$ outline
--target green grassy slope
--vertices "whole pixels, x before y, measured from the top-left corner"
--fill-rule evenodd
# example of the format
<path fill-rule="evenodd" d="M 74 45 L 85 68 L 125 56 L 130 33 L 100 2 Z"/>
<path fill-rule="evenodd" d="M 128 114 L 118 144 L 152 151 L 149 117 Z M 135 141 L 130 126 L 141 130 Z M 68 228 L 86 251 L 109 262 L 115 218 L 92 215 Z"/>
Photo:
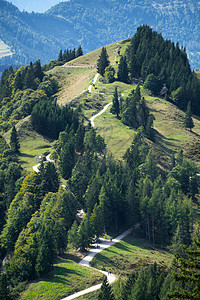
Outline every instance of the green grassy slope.
<path fill-rule="evenodd" d="M 49 152 L 51 147 L 52 141 L 42 136 L 35 131 L 33 130 L 29 116 L 21 121 L 16 126 L 19 138 L 20 146 L 20 151 L 19 160 L 22 166 L 26 171 L 31 172 L 33 171 L 32 167 L 37 164 L 39 163 L 39 156 L 41 156 L 47 152 Z M 11 130 L 4 135 L 4 136 L 7 142 L 8 143 L 9 143 Z"/>
<path fill-rule="evenodd" d="M 145 240 L 135 238 L 129 234 L 125 239 L 118 243 L 112 246 L 100 253 L 95 256 L 91 263 L 92 266 L 99 269 L 109 271 L 113 273 L 121 276 L 125 276 L 131 273 L 132 271 L 140 269 L 141 267 L 145 267 L 155 262 L 157 262 L 164 270 L 170 267 L 173 257 L 169 252 L 153 247 Z"/>
<path fill-rule="evenodd" d="M 103 275 L 98 271 L 80 266 L 74 259 L 75 258 L 63 258 L 58 259 L 54 265 L 54 269 L 47 277 L 29 284 L 25 292 L 21 295 L 20 299 L 22 300 L 49 299 L 61 299 L 79 291 L 86 289 L 101 282 Z"/>

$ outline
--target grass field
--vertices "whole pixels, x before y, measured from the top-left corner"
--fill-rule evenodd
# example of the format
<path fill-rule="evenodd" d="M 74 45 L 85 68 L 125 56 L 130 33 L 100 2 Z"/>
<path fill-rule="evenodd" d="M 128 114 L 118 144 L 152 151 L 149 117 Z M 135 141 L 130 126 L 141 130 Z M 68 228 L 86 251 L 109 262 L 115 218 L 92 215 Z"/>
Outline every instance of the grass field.
<path fill-rule="evenodd" d="M 50 299 L 61 299 L 72 294 L 77 292 L 88 288 L 101 282 L 103 275 L 99 272 L 92 269 L 80 266 L 73 258 L 60 258 L 54 265 L 54 270 L 50 273 L 48 277 L 31 283 L 28 286 L 25 292 L 21 295 L 20 300 Z"/>
<path fill-rule="evenodd" d="M 92 266 L 98 269 L 109 271 L 121 277 L 123 277 L 135 270 L 148 266 L 156 261 L 160 267 L 164 270 L 170 267 L 173 257 L 169 252 L 154 247 L 145 240 L 135 238 L 129 234 L 125 239 L 118 243 L 112 246 L 98 254 L 94 257 L 91 263 Z"/>
<path fill-rule="evenodd" d="M 57 77 L 59 81 L 60 86 L 60 90 L 57 95 L 58 97 L 58 103 L 62 105 L 69 102 L 73 99 L 78 96 L 85 91 L 87 91 L 89 86 L 92 82 L 92 80 L 97 72 L 96 66 L 99 56 L 101 52 L 101 48 L 83 56 L 81 56 L 71 61 L 60 67 L 57 67 L 47 72 Z M 120 54 L 123 54 L 126 48 L 129 43 L 129 41 L 125 42 L 119 42 L 111 44 L 106 47 L 110 62 L 117 70 L 117 63 L 120 58 L 118 51 L 120 51 Z"/>
<path fill-rule="evenodd" d="M 58 97 L 58 103 L 61 105 L 65 104 L 69 102 L 73 99 L 81 94 L 82 92 L 87 91 L 89 86 L 92 81 L 92 80 L 96 73 L 96 69 L 93 67 L 80 67 L 63 66 L 59 67 L 56 67 L 52 70 L 49 72 L 53 75 L 56 76 L 58 80 L 60 85 L 60 89 L 57 95 Z"/>
<path fill-rule="evenodd" d="M 187 158 L 194 160 L 200 167 L 200 151 L 199 147 L 200 127 L 200 121 L 199 117 L 193 116 L 194 125 L 195 125 L 191 132 L 189 129 L 184 128 L 183 122 L 185 113 L 172 104 L 168 102 L 163 99 L 158 98 L 149 96 L 146 91 L 142 90 L 142 92 L 145 97 L 146 101 L 151 113 L 155 116 L 154 127 L 157 131 L 156 138 L 156 146 L 162 150 L 168 155 L 171 155 L 172 153 L 176 153 L 183 148 L 184 154 Z"/>
<path fill-rule="evenodd" d="M 31 127 L 30 117 L 28 117 L 23 120 L 20 121 L 17 126 L 16 126 L 19 138 L 20 146 L 20 154 L 18 157 L 20 162 L 22 166 L 26 171 L 31 172 L 33 171 L 32 167 L 37 164 L 39 163 L 39 156 L 40 156 L 47 152 L 50 152 L 50 150 L 52 143 L 53 142 L 45 138 L 32 129 L 32 125 Z M 4 135 L 4 136 L 7 142 L 8 144 L 10 139 L 10 134 L 11 130 Z"/>

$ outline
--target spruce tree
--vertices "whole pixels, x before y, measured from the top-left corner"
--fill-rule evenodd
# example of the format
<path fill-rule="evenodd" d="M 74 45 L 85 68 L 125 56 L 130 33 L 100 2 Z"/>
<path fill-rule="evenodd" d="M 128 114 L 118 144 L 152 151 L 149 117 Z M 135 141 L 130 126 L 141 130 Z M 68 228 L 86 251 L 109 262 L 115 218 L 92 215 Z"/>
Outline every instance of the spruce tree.
<path fill-rule="evenodd" d="M 115 87 L 115 93 L 114 91 L 112 102 L 113 100 L 112 108 L 111 106 L 110 112 L 117 115 L 118 118 L 120 112 L 119 108 L 119 104 L 118 95 L 117 87 Z"/>
<path fill-rule="evenodd" d="M 76 57 L 82 56 L 83 55 L 83 51 L 81 45 L 79 45 L 79 46 L 76 53 Z"/>
<path fill-rule="evenodd" d="M 19 153 L 20 146 L 17 132 L 15 126 L 13 126 L 11 133 L 10 140 L 10 144 L 11 150 L 15 153 Z"/>
<path fill-rule="evenodd" d="M 118 72 L 117 74 L 118 80 L 123 82 L 126 83 L 127 83 L 128 79 L 128 69 L 126 59 L 126 57 L 121 56 L 118 68 Z"/>
<path fill-rule="evenodd" d="M 175 264 L 176 270 L 174 274 L 175 281 L 179 283 L 178 288 L 179 289 L 175 291 L 169 295 L 169 298 L 174 299 L 200 299 L 200 279 L 199 281 L 200 275 L 200 241 L 199 234 L 198 234 L 195 239 L 193 247 L 188 247 L 190 248 L 182 247 L 185 253 L 184 257 L 179 254 L 175 255 L 176 259 Z"/>
<path fill-rule="evenodd" d="M 98 300 L 114 300 L 114 296 L 112 292 L 111 288 L 107 280 L 107 277 L 105 276 L 104 275 L 102 284 L 99 295 L 98 296 Z"/>
<path fill-rule="evenodd" d="M 60 50 L 58 57 L 58 61 L 63 61 L 63 57 L 62 50 Z"/>
<path fill-rule="evenodd" d="M 184 124 L 185 128 L 189 128 L 190 130 L 191 132 L 191 130 L 194 126 L 194 124 L 192 119 L 191 104 L 189 100 L 187 107 L 187 109 L 184 119 Z"/>
<path fill-rule="evenodd" d="M 97 62 L 97 70 L 100 75 L 104 76 L 105 70 L 106 67 L 109 66 L 110 62 L 109 63 L 109 59 L 106 48 L 104 47 L 103 47 L 99 58 Z"/>

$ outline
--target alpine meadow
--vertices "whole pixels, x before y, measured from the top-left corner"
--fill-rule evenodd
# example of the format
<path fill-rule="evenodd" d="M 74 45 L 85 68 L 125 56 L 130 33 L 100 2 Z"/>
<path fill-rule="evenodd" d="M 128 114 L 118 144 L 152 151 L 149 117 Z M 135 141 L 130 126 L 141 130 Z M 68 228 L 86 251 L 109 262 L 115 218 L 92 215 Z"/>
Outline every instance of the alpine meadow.
<path fill-rule="evenodd" d="M 7 67 L 3 70 L 0 81 L 0 258 L 1 265 L 0 282 L 0 300 L 25 299 L 48 299 L 139 300 L 200 299 L 200 238 L 199 231 L 200 195 L 200 73 L 191 68 L 186 48 L 176 39 L 166 39 L 150 25 L 139 25 L 132 33 L 132 37 L 105 44 L 91 52 L 84 48 L 85 43 L 80 40 L 76 47 L 69 42 L 65 47 L 55 47 L 57 57 L 43 63 L 44 59 L 39 56 L 28 64 L 12 64 L 4 57 Z M 59 23 L 73 3 L 78 7 L 76 18 L 83 10 L 78 1 L 73 0 L 55 5 L 43 15 L 31 13 L 35 23 L 41 18 L 59 18 Z M 128 7 L 138 2 L 137 10 L 141 9 L 141 1 L 126 1 Z M 109 1 L 98 1 L 99 13 L 107 14 L 100 9 Z M 42 39 L 41 43 L 53 43 L 53 33 L 49 40 Z M 11 6 L 7 1 L 0 1 L 0 5 Z M 108 13 L 114 4 L 118 0 L 110 2 Z M 26 12 L 17 12 L 19 18 L 22 14 L 28 16 Z M 119 23 L 118 31 L 124 31 Z M 7 54 L 14 49 L 6 48 Z M 80 22 L 79 30 L 85 26 Z M 29 59 L 37 54 L 30 53 Z M 75 19 L 67 21 L 72 25 Z M 89 5 L 90 1 L 85 1 L 85 5 Z M 88 13 L 88 23 L 91 17 Z"/>

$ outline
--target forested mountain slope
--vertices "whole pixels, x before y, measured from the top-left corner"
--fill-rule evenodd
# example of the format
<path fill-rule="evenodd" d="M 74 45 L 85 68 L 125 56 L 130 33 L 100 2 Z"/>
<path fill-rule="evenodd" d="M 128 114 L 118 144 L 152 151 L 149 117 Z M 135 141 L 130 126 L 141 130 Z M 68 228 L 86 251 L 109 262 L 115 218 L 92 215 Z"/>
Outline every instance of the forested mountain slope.
<path fill-rule="evenodd" d="M 200 8 L 198 0 L 192 1 L 148 1 L 133 1 L 127 0 L 122 2 L 119 0 L 112 1 L 106 0 L 98 0 L 94 2 L 89 0 L 83 2 L 79 0 L 73 0 L 66 2 L 62 2 L 48 10 L 45 14 L 40 14 L 20 12 L 17 8 L 5 1 L 0 0 L 0 25 L 1 39 L 17 53 L 12 59 L 6 58 L 0 61 L 2 64 L 8 62 L 17 63 L 28 63 L 32 60 L 41 59 L 43 64 L 58 55 L 59 48 L 61 49 L 77 47 L 80 42 L 85 53 L 91 51 L 109 43 L 129 37 L 133 36 L 138 26 L 142 24 L 147 24 L 157 31 L 162 33 L 164 37 L 180 44 L 186 47 L 193 68 L 199 68 L 199 59 L 200 55 L 198 51 L 200 43 L 199 39 L 200 25 Z"/>
<path fill-rule="evenodd" d="M 134 234 L 148 241 L 151 253 L 157 245 L 162 248 L 170 246 L 172 252 L 181 251 L 181 244 L 188 246 L 193 242 L 193 233 L 198 226 L 200 189 L 199 172 L 196 160 L 200 130 L 200 123 L 197 117 L 191 117 L 191 108 L 197 113 L 199 89 L 199 82 L 195 72 L 191 72 L 185 50 L 167 40 L 147 26 L 139 26 L 133 38 L 118 42 L 66 63 L 65 57 L 60 51 L 59 60 L 54 62 L 57 67 L 50 69 L 52 62 L 42 68 L 39 60 L 19 69 L 11 67 L 3 72 L 0 82 L 1 117 L 0 124 L 1 133 L 5 135 L 0 137 L 0 192 L 1 196 L 0 207 L 0 259 L 5 272 L 0 275 L 0 295 L 7 295 L 3 299 L 17 299 L 30 281 L 44 279 L 46 275 L 51 276 L 52 266 L 69 248 L 83 251 L 91 246 L 93 240 L 106 233 L 113 235 L 130 227 L 134 228 Z M 149 264 L 146 255 L 136 263 L 129 262 L 129 253 L 126 262 L 121 261 L 117 268 L 123 270 L 130 266 L 126 276 L 136 269 Z M 92 115 L 101 109 L 106 103 L 110 104 L 111 109 L 95 119 L 95 128 L 88 122 Z M 51 162 L 43 161 L 47 154 L 47 143 L 37 137 L 39 133 L 53 142 L 51 150 Z M 34 165 L 39 163 L 39 172 L 28 173 L 33 165 L 28 169 L 23 168 L 25 158 L 33 159 Z M 186 146 L 193 146 L 195 142 L 196 147 L 192 162 L 187 160 Z M 168 272 L 164 263 L 160 260 L 159 272 L 163 282 Z M 85 212 L 83 220 L 77 224 L 76 216 L 79 208 Z M 70 290 L 66 289 L 61 296 L 51 296 L 52 299 L 64 297 L 73 291 L 73 282 Z M 71 265 L 67 263 L 64 278 L 69 278 L 69 273 L 80 273 L 71 271 Z M 97 71 L 101 74 L 88 91 L 88 87 Z M 36 141 L 30 144 L 30 130 L 35 130 Z M 78 87 L 70 84 L 68 79 L 80 83 Z M 186 115 L 192 121 L 189 125 L 185 123 Z M 31 148 L 33 152 L 27 153 L 25 147 Z M 164 292 L 165 297 L 171 288 L 166 288 Z M 184 108 L 188 107 L 186 113 L 177 108 Z M 121 157 L 116 155 L 122 147 Z M 161 283 L 156 293 L 160 293 Z M 76 90 L 68 95 L 70 89 Z M 65 282 L 61 276 L 57 279 Z M 160 92 L 165 86 L 164 94 Z M 148 295 L 142 298 L 149 299 Z"/>

